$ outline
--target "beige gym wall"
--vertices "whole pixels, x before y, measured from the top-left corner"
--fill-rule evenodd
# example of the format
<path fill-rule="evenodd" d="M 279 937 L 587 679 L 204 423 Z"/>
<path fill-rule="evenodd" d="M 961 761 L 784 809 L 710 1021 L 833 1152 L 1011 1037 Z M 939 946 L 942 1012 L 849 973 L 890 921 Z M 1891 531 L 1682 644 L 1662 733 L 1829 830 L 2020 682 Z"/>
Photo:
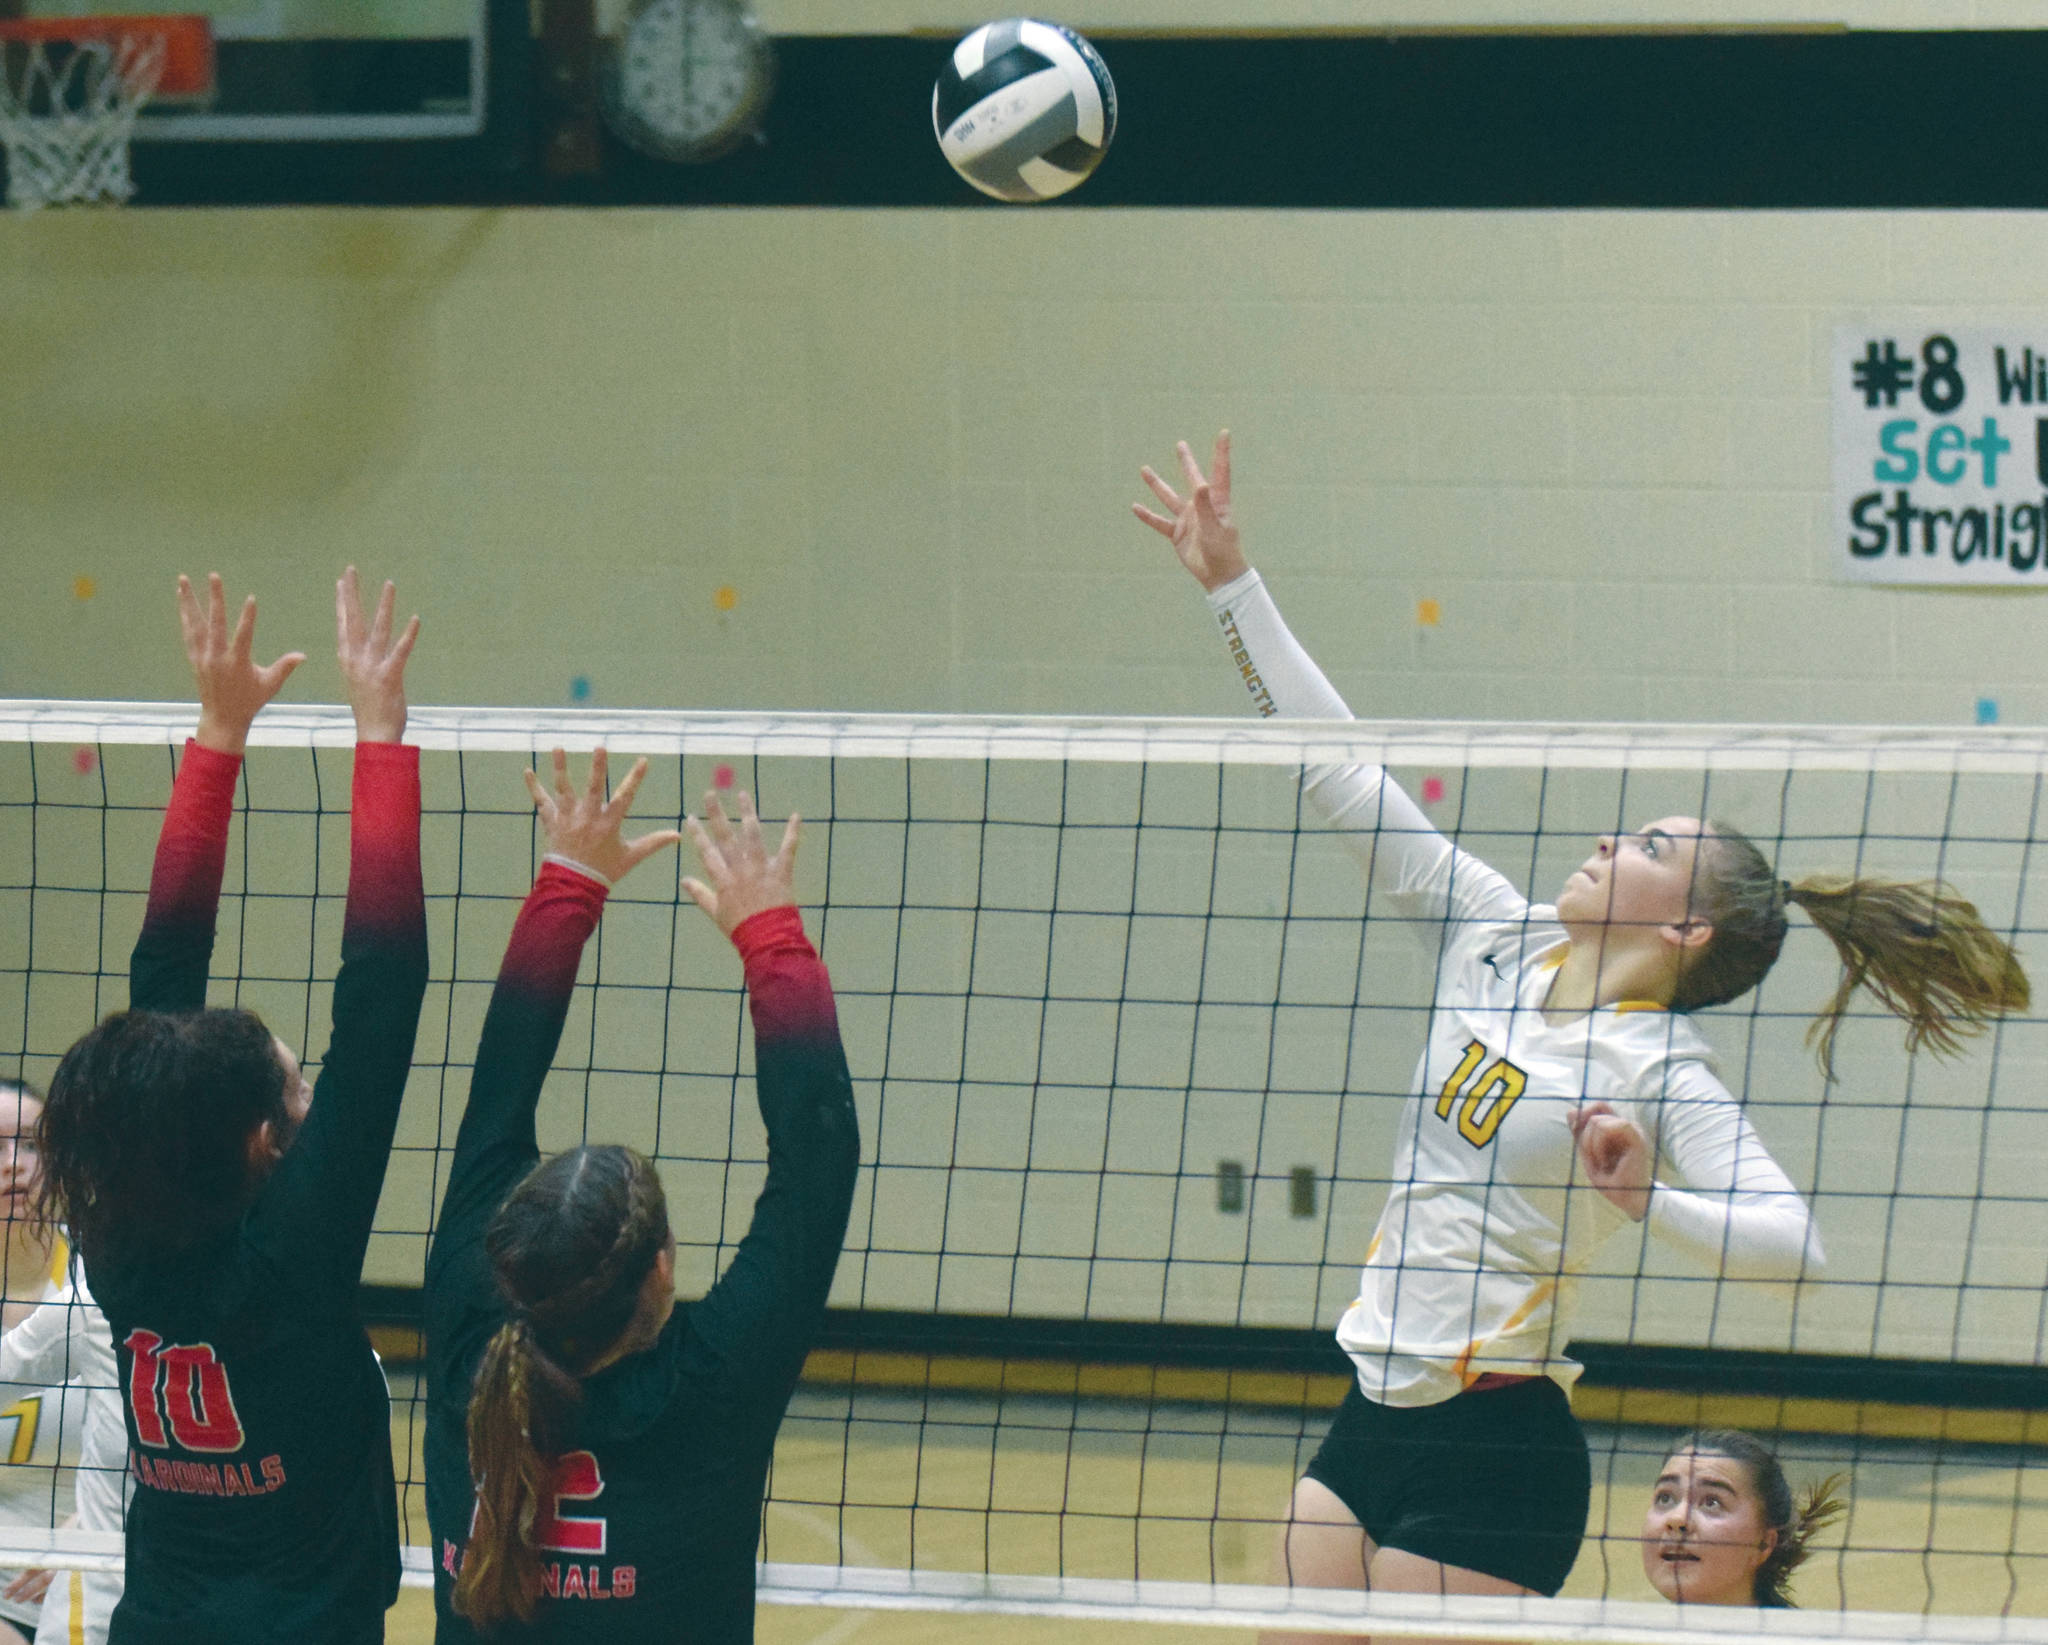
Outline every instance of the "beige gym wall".
<path fill-rule="evenodd" d="M 2048 718 L 2048 672 L 2033 598 L 1856 588 L 1831 581 L 1823 551 L 1828 333 L 1837 320 L 1925 305 L 1954 324 L 2032 311 L 2048 293 L 2042 222 L 2028 215 L 1046 212 L 98 212 L 0 222 L 0 330 L 9 364 L 0 410 L 0 536 L 17 571 L 0 694 L 175 698 L 186 689 L 165 614 L 170 573 L 216 566 L 267 599 L 266 637 L 320 650 L 332 571 L 348 558 L 392 575 L 429 621 L 417 678 L 425 701 L 565 704 L 580 674 L 599 705 L 1235 713 L 1241 705 L 1186 579 L 1128 512 L 1141 464 L 1235 426 L 1240 505 L 1254 556 L 1362 714 L 1965 722 L 1979 694 L 1998 696 L 2008 721 Z M 332 673 L 316 661 L 293 694 L 331 699 Z M 1417 627 L 1420 599 L 1440 601 L 1441 627 Z"/>
<path fill-rule="evenodd" d="M 1139 465 L 1228 421 L 1239 434 L 1239 502 L 1253 552 L 1301 633 L 1365 715 L 1969 722 L 1977 696 L 1996 696 L 2009 723 L 2048 719 L 2048 657 L 2036 598 L 1853 588 L 1830 580 L 1824 549 L 1830 328 L 1870 312 L 1923 312 L 1954 324 L 2037 318 L 2048 298 L 2048 224 L 2021 214 L 987 212 L 142 212 L 0 220 L 0 542 L 10 574 L 0 696 L 175 697 L 187 691 L 168 600 L 173 573 L 215 567 L 264 597 L 263 641 L 315 653 L 292 696 L 331 700 L 330 579 L 352 557 L 428 618 L 413 678 L 418 701 L 565 705 L 580 674 L 600 705 L 1244 714 L 1248 709 L 1193 587 L 1128 512 Z M 1887 1201 L 1862 1194 L 1904 1150 L 1901 1118 L 1837 1126 L 1818 1165 L 1817 1078 L 1786 1027 L 1767 1083 L 1790 1106 L 1759 1118 L 1798 1182 L 1820 1182 L 1836 1278 L 1803 1312 L 1802 1347 L 2025 1354 L 2026 1309 L 1952 1335 L 1945 1276 L 2035 1275 L 2038 1251 L 1968 1217 L 1983 1169 L 2038 1179 L 2048 1145 L 2031 1042 L 2008 1037 L 1997 1126 L 1912 1151 L 1917 1253 L 1898 1254 Z M 1340 1308 L 1363 1241 L 1349 1225 L 1301 1247 L 1304 1287 L 1264 1285 L 1244 1316 L 1276 1322 Z M 1788 1316 L 1749 1287 L 1716 1317 L 1715 1341 L 1788 1342 Z M 1890 1312 L 1877 1339 L 1868 1280 L 1929 1275 L 1924 1314 Z M 1381 1158 L 1393 1104 L 1349 1101 L 1345 1153 Z M 77 1000 L 31 1027 L 31 1071 L 44 1073 L 77 1026 Z M 430 1181 L 396 1171 L 386 1227 L 418 1227 Z M 1321 1158 L 1328 1137 L 1274 1123 L 1269 1159 Z M 1982 1057 L 1914 1100 L 1982 1101 Z M 404 1136 L 431 1142 L 440 1090 L 423 1076 Z M 933 1306 L 909 1269 L 866 1294 L 890 1306 Z M 855 1057 L 872 1144 L 879 1055 L 865 1036 Z M 1897 1085 L 1895 1040 L 1873 1026 L 1864 1067 Z M 146 806 L 118 840 L 127 884 L 146 855 Z M 1147 1314 L 1149 1258 L 1104 1306 Z M 133 900 L 114 909 L 99 962 L 117 973 Z M 391 1240 L 377 1277 L 417 1274 L 417 1241 Z M 924 1177 L 895 1226 L 938 1228 Z M 1696 1293 L 1673 1290 L 1656 1309 L 1683 1336 Z M 1589 1335 L 1624 1330 L 1627 1304 L 1592 1307 Z M 1787 1009 L 1819 991 L 1811 955 L 1785 990 Z M 474 998 L 456 1011 L 447 1051 L 466 1059 Z M 1130 1242 L 1151 1250 L 1193 1235 L 1138 1229 Z M 1266 1248 L 1302 1244 L 1281 1211 Z"/>

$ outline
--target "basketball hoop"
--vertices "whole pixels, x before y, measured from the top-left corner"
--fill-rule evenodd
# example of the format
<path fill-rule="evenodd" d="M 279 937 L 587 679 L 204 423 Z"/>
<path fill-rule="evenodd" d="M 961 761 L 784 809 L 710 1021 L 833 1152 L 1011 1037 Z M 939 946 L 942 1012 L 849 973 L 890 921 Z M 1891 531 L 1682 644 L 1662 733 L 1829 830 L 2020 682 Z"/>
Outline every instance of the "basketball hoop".
<path fill-rule="evenodd" d="M 0 141 L 7 155 L 7 204 L 20 210 L 87 201 L 123 202 L 133 194 L 128 145 L 142 106 L 161 92 L 183 98 L 203 96 L 213 85 L 213 45 L 207 18 L 190 16 L 105 16 L 0 20 Z"/>

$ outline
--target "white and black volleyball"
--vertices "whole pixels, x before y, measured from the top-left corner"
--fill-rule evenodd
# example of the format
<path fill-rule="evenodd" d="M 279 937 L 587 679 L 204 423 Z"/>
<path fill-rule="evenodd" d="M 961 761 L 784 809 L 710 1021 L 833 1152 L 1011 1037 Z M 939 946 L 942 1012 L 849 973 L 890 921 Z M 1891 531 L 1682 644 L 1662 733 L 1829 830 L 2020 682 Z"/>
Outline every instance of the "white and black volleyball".
<path fill-rule="evenodd" d="M 1060 24 L 1019 18 L 987 23 L 959 40 L 933 90 L 933 124 L 945 157 L 958 173 L 981 192 L 1010 202 L 1035 202 L 1062 195 L 1084 181 L 1102 161 L 1115 132 L 1117 109 L 1114 83 L 1100 56 L 1083 36 Z"/>

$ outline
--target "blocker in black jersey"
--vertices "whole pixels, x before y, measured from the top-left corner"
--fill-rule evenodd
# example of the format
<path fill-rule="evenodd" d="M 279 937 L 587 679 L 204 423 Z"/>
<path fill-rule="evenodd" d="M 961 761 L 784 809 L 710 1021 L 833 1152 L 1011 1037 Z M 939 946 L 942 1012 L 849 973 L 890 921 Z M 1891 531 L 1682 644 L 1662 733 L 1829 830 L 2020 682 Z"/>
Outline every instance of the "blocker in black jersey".
<path fill-rule="evenodd" d="M 360 1273 L 411 1059 L 427 968 L 420 858 L 417 749 L 364 742 L 355 751 L 350 879 L 330 1042 L 305 1122 L 239 1222 L 217 1239 L 165 1255 L 86 1261 L 88 1283 L 110 1323 L 126 1410 L 133 1491 L 127 1524 L 127 1583 L 109 1635 L 114 1645 L 206 1641 L 349 1645 L 383 1638 L 383 1613 L 397 1595 L 399 1564 L 387 1389 L 357 1312 Z M 131 971 L 131 1009 L 183 1013 L 203 1008 L 239 758 L 191 743 L 175 780 Z"/>
<path fill-rule="evenodd" d="M 428 1510 L 436 1557 L 437 1640 L 592 1641 L 708 1645 L 752 1640 L 757 1535 L 773 1442 L 824 1306 L 845 1231 L 858 1162 L 857 1120 L 828 977 L 791 906 L 759 912 L 732 933 L 743 962 L 755 1028 L 758 1099 L 768 1135 L 768 1174 L 749 1229 L 724 1275 L 702 1300 L 678 1307 L 652 1347 L 613 1363 L 584 1380 L 576 1449 L 559 1458 L 553 1509 L 538 1526 L 546 1594 L 534 1625 L 508 1623 L 481 1636 L 449 1608 L 475 1504 L 466 1434 L 469 1394 L 483 1350 L 508 1316 L 482 1238 L 509 1191 L 539 1160 L 533 1111 L 559 1039 L 583 944 L 597 922 L 606 888 L 591 877 L 548 863 L 522 910 L 490 1005 L 427 1275 L 428 1410 L 425 1441 Z"/>

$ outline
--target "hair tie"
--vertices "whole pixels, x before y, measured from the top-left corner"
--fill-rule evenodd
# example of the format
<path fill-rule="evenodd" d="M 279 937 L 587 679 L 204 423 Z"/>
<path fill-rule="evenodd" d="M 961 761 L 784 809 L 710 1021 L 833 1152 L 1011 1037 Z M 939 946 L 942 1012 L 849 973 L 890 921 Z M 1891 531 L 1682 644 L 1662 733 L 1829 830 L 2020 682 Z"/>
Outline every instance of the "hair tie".
<path fill-rule="evenodd" d="M 1793 901 L 1795 888 L 1790 880 L 1780 879 L 1779 886 L 1781 901 L 1789 904 Z"/>

